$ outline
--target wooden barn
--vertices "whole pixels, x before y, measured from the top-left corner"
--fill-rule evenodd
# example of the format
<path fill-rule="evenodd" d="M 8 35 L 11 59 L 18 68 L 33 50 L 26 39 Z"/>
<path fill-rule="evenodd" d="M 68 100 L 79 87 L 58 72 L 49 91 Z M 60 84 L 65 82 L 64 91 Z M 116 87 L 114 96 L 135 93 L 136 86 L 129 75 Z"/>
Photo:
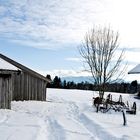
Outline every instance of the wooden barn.
<path fill-rule="evenodd" d="M 11 107 L 11 101 L 14 100 L 18 101 L 19 100 L 30 100 L 45 101 L 46 99 L 46 86 L 49 81 L 50 83 L 50 80 L 40 74 L 13 60 L 7 57 L 2 54 L 0 54 L 0 108 L 10 109 Z"/>

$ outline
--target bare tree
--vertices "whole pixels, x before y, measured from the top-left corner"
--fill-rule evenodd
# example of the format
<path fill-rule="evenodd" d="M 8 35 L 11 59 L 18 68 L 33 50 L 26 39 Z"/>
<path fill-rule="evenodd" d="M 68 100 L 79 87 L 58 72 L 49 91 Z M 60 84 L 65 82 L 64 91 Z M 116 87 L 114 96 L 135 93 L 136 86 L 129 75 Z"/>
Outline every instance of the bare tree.
<path fill-rule="evenodd" d="M 84 61 L 87 65 L 86 70 L 90 72 L 92 75 L 95 83 L 98 87 L 99 91 L 99 95 L 102 99 L 104 94 L 106 83 L 111 82 L 111 80 L 117 80 L 123 73 L 124 67 L 121 71 L 120 68 L 122 66 L 122 62 L 124 54 L 124 50 L 120 50 L 120 54 L 118 56 L 118 51 L 115 50 L 117 50 L 119 46 L 118 42 L 119 36 L 118 32 L 115 32 L 109 28 L 103 27 L 105 28 L 94 28 L 88 32 L 86 33 L 84 41 L 80 47 L 79 46 L 79 51 L 84 60 Z M 115 77 L 115 79 L 112 78 Z M 117 55 L 116 53 L 117 51 Z"/>

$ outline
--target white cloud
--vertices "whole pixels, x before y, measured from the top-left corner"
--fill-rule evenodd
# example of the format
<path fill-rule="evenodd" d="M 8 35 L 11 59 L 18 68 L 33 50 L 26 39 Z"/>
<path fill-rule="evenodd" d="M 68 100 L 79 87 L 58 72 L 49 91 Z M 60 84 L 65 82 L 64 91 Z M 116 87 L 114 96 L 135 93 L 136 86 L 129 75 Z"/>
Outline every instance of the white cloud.
<path fill-rule="evenodd" d="M 79 44 L 83 38 L 86 31 L 94 25 L 103 25 L 108 26 L 108 23 L 115 30 L 119 31 L 120 35 L 120 46 L 128 48 L 131 52 L 127 50 L 125 59 L 133 66 L 137 63 L 139 63 L 139 51 L 140 41 L 139 37 L 140 31 L 140 22 L 139 18 L 140 8 L 139 9 L 140 1 L 138 0 L 91 0 L 30 0 L 18 0 L 4 1 L 4 0 L 0 2 L 0 37 L 5 38 L 15 43 L 37 48 L 46 49 L 60 49 L 61 47 L 65 47 L 69 44 Z M 67 58 L 68 61 L 79 61 L 79 58 Z M 64 76 L 67 73 L 74 73 L 70 71 L 61 70 L 60 73 L 64 72 Z M 59 73 L 58 71 L 55 73 Z"/>
<path fill-rule="evenodd" d="M 95 0 L 89 0 L 87 3 L 87 0 L 81 0 L 77 1 L 73 0 L 68 0 L 70 1 L 65 0 L 59 1 L 61 0 L 37 0 L 33 1 L 21 0 L 20 2 L 17 0 L 12 0 L 14 1 L 4 2 L 4 1 L 0 4 L 0 8 L 3 14 L 0 19 L 0 35 L 5 37 L 8 36 L 11 40 L 15 39 L 14 40 L 18 37 L 22 44 L 22 38 L 28 40 L 26 43 L 34 42 L 34 40 L 38 40 L 38 42 L 58 42 L 63 44 L 67 44 L 73 42 L 78 43 L 82 40 L 85 33 L 92 25 L 97 23 L 101 21 L 101 22 L 105 23 L 105 19 L 109 19 L 105 15 L 109 13 L 111 7 L 107 5 L 106 2 Z M 48 45 L 46 45 L 47 49 Z"/>
<path fill-rule="evenodd" d="M 137 52 L 130 51 L 132 52 L 128 51 L 127 50 L 125 58 L 129 63 L 130 64 L 133 66 L 137 64 L 140 64 L 140 58 L 139 60 L 140 56 L 140 52 L 139 51 Z"/>
<path fill-rule="evenodd" d="M 38 70 L 39 73 L 45 76 L 48 74 L 50 74 L 52 77 L 53 78 L 56 76 L 62 77 L 75 76 L 75 77 L 80 76 L 91 76 L 91 74 L 85 71 L 79 70 L 75 71 L 77 70 L 63 69 L 54 69 L 56 70 L 48 71 L 40 71 Z"/>
<path fill-rule="evenodd" d="M 65 59 L 68 61 L 72 61 L 77 62 L 82 62 L 82 59 L 78 57 L 70 57 Z"/>
<path fill-rule="evenodd" d="M 32 47 L 40 49 L 47 49 L 52 50 L 61 49 L 63 47 L 62 42 L 60 45 L 60 42 L 47 41 L 46 39 L 46 41 L 42 40 L 44 41 L 30 40 L 31 41 L 27 40 L 22 40 L 18 39 L 20 40 L 11 40 L 11 42 L 17 43 L 21 45 L 26 45 L 24 46 Z M 57 49 L 56 47 L 57 45 Z"/>

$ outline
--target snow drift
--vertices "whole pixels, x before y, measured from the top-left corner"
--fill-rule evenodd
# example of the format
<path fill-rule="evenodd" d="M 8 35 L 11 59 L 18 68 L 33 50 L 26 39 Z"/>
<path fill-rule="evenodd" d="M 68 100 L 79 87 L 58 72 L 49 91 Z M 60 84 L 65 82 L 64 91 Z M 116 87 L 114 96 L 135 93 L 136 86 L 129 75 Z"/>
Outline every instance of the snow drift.
<path fill-rule="evenodd" d="M 28 101 L 20 102 L 22 101 L 17 102 L 13 101 L 12 104 L 12 110 L 0 110 L 0 140 L 76 140 L 78 139 L 85 140 L 137 140 L 140 138 L 140 134 L 139 132 L 140 128 L 139 121 L 140 123 L 139 104 L 140 106 L 139 100 L 134 99 L 132 95 L 126 94 L 122 97 L 130 102 L 136 101 L 138 106 L 137 115 L 131 115 L 127 114 L 127 126 L 123 126 L 123 119 L 121 113 L 109 113 L 105 114 L 101 113 L 96 113 L 92 105 L 92 97 L 98 95 L 92 91 L 73 90 L 55 89 L 48 89 L 47 96 L 47 102 L 35 101 Z M 116 93 L 112 93 L 114 98 L 118 98 L 120 94 Z"/>

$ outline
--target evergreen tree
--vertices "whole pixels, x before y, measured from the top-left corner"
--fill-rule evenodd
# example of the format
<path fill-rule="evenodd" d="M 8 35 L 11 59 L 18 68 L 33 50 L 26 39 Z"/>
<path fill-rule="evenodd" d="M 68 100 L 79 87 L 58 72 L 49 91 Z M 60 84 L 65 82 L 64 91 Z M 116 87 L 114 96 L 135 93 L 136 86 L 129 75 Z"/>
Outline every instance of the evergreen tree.
<path fill-rule="evenodd" d="M 50 88 L 52 87 L 52 83 L 47 83 L 47 87 Z M 46 77 L 46 78 L 50 80 L 51 82 L 51 77 L 48 73 Z"/>
<path fill-rule="evenodd" d="M 137 88 L 138 84 L 137 85 L 137 80 L 135 80 L 131 82 L 130 87 L 130 92 L 132 93 L 136 93 L 137 92 Z"/>
<path fill-rule="evenodd" d="M 65 79 L 62 83 L 62 88 L 66 89 L 67 87 L 67 83 Z"/>
<path fill-rule="evenodd" d="M 61 88 L 62 87 L 61 84 L 62 86 L 61 80 L 58 76 L 55 76 L 54 80 L 53 78 L 53 87 L 56 88 Z"/>

